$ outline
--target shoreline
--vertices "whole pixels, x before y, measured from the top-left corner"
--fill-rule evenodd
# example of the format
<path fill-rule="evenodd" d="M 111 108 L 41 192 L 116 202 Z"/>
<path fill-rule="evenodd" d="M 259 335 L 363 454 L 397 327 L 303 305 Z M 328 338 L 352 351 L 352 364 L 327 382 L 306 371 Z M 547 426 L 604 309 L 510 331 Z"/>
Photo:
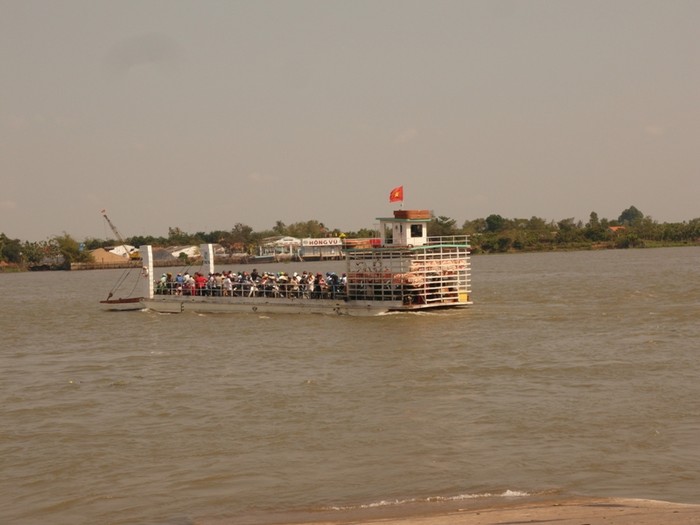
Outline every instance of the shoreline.
<path fill-rule="evenodd" d="M 446 507 L 441 505 L 437 508 L 405 508 L 401 511 L 382 511 L 363 509 L 356 509 L 345 511 L 299 512 L 295 518 L 286 513 L 273 516 L 268 515 L 262 520 L 245 520 L 226 518 L 202 518 L 193 520 L 193 525 L 231 525 L 235 523 L 249 525 L 444 525 L 517 525 L 532 523 L 549 523 L 560 525 L 694 525 L 700 524 L 700 504 L 675 503 L 667 501 L 629 498 L 569 497 L 528 497 L 523 500 L 503 502 L 495 498 L 487 498 L 481 501 Z"/>
<path fill-rule="evenodd" d="M 455 510 L 446 510 L 435 514 L 429 513 L 411 516 L 387 517 L 369 517 L 358 520 L 349 516 L 323 520 L 278 522 L 277 525 L 434 525 L 509 525 L 529 523 L 555 523 L 561 525 L 657 525 L 664 524 L 687 525 L 700 523 L 700 505 L 677 503 L 656 500 L 625 498 L 586 498 L 559 498 L 513 502 L 496 505 L 492 501 L 484 505 L 464 506 Z"/>

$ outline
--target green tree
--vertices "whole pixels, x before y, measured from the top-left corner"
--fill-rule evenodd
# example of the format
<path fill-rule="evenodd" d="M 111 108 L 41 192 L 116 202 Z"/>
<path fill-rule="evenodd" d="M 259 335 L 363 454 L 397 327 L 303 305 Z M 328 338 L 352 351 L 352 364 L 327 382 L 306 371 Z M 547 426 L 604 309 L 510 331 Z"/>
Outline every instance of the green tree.
<path fill-rule="evenodd" d="M 661 240 L 663 236 L 662 229 L 657 222 L 648 216 L 643 218 L 635 223 L 635 231 L 641 239 L 652 240 L 656 241 Z"/>
<path fill-rule="evenodd" d="M 0 236 L 0 260 L 4 260 L 11 263 L 20 264 L 22 261 L 22 247 L 21 242 L 17 239 L 9 239 L 3 232 Z"/>
<path fill-rule="evenodd" d="M 168 244 L 167 238 L 161 237 L 155 237 L 150 235 L 148 236 L 134 236 L 127 239 L 128 243 L 132 245 L 137 247 L 145 245 L 162 246 Z"/>
<path fill-rule="evenodd" d="M 615 244 L 616 248 L 626 248 L 643 247 L 644 243 L 635 232 L 628 232 L 618 237 Z"/>
<path fill-rule="evenodd" d="M 603 227 L 597 213 L 593 211 L 590 214 L 589 221 L 586 225 L 584 229 L 584 236 L 588 239 L 594 242 L 598 242 L 608 239 L 608 234 L 607 229 Z"/>
<path fill-rule="evenodd" d="M 446 216 L 436 216 L 428 223 L 427 230 L 428 236 L 447 236 L 454 235 L 456 232 L 455 226 L 456 220 Z"/>
<path fill-rule="evenodd" d="M 497 240 L 497 246 L 499 252 L 508 252 L 513 245 L 513 239 L 509 236 L 499 236 Z"/>
<path fill-rule="evenodd" d="M 534 216 L 532 216 L 529 220 L 526 227 L 528 230 L 539 231 L 548 231 L 552 229 L 551 223 L 550 225 L 544 219 Z"/>
<path fill-rule="evenodd" d="M 228 239 L 230 237 L 230 233 L 226 231 L 219 230 L 215 230 L 207 233 L 203 232 L 198 232 L 194 235 L 194 239 L 190 240 L 193 245 L 195 240 L 197 244 L 206 243 L 217 243 L 223 246 L 227 245 Z"/>
<path fill-rule="evenodd" d="M 581 232 L 580 225 L 576 223 L 574 218 L 567 218 L 557 222 L 558 229 L 557 238 L 558 242 L 566 244 L 581 241 Z"/>
<path fill-rule="evenodd" d="M 469 220 L 465 221 L 462 226 L 462 232 L 466 234 L 471 234 L 480 233 L 486 231 L 487 227 L 486 220 L 482 218 L 477 218 L 479 219 Z"/>
<path fill-rule="evenodd" d="M 505 228 L 506 220 L 501 216 L 496 214 L 492 214 L 485 218 L 486 224 L 486 231 L 491 232 L 497 232 L 501 231 Z"/>
<path fill-rule="evenodd" d="M 88 250 L 81 250 L 80 244 L 68 234 L 66 232 L 61 236 L 53 237 L 53 241 L 57 244 L 58 250 L 63 257 L 64 261 L 63 267 L 66 269 L 70 269 L 70 264 L 74 262 L 92 262 L 92 256 Z"/>
<path fill-rule="evenodd" d="M 598 214 L 594 211 L 593 210 L 590 214 L 589 219 L 587 226 L 593 229 L 596 229 L 600 227 L 600 222 L 598 216 Z"/>
<path fill-rule="evenodd" d="M 231 231 L 232 237 L 234 242 L 247 242 L 250 238 L 253 231 L 252 227 L 242 223 L 236 223 Z"/>
<path fill-rule="evenodd" d="M 182 245 L 191 244 L 192 236 L 182 230 L 178 227 L 168 227 L 168 244 L 175 245 Z"/>
<path fill-rule="evenodd" d="M 323 223 L 316 220 L 308 220 L 310 221 L 293 223 L 286 228 L 286 235 L 298 238 L 303 238 L 314 237 L 312 238 L 325 237 L 328 235 L 329 231 Z"/>
<path fill-rule="evenodd" d="M 30 265 L 39 264 L 47 254 L 46 243 L 25 241 L 22 246 L 23 260 Z"/>
<path fill-rule="evenodd" d="M 694 241 L 700 240 L 700 218 L 696 218 L 683 225 L 686 227 L 684 227 L 685 238 L 689 240 L 696 240 Z"/>
<path fill-rule="evenodd" d="M 630 207 L 623 211 L 620 215 L 618 219 L 619 223 L 623 225 L 633 226 L 638 224 L 644 218 L 644 214 L 634 206 L 630 206 Z"/>
<path fill-rule="evenodd" d="M 361 228 L 360 230 L 354 231 L 349 231 L 345 233 L 345 237 L 350 239 L 357 238 L 375 238 L 379 235 L 377 231 L 378 230 L 366 228 Z"/>
<path fill-rule="evenodd" d="M 287 235 L 287 227 L 283 221 L 279 220 L 277 220 L 274 227 L 272 229 L 277 235 L 281 235 L 282 236 Z"/>
<path fill-rule="evenodd" d="M 91 250 L 107 246 L 104 240 L 92 238 L 85 238 L 84 242 L 86 249 Z"/>

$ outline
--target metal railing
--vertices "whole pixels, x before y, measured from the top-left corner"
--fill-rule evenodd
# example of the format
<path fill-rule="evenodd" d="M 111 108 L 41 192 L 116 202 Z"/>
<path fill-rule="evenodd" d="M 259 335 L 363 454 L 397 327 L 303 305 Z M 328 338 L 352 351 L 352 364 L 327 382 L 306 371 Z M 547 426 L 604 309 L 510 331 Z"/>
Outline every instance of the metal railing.
<path fill-rule="evenodd" d="M 455 303 L 468 303 L 471 290 L 469 250 L 466 236 L 434 237 L 434 244 L 424 245 L 423 249 L 397 246 L 384 248 L 380 250 L 361 250 L 348 253 L 348 298 L 358 300 L 386 300 L 399 301 L 405 305 L 439 305 Z"/>
<path fill-rule="evenodd" d="M 469 245 L 469 235 L 452 235 L 450 236 L 431 236 L 427 237 L 426 245 L 441 245 L 439 244 L 448 245 Z"/>
<path fill-rule="evenodd" d="M 347 271 L 345 280 L 334 273 L 325 275 L 317 274 L 313 280 L 305 280 L 284 274 L 267 274 L 254 281 L 248 274 L 218 273 L 209 276 L 195 275 L 199 283 L 188 280 L 183 283 L 175 281 L 155 282 L 155 294 L 230 298 L 239 297 L 251 297 L 350 300 L 355 301 L 392 301 L 405 307 L 438 306 L 469 303 L 471 290 L 469 248 L 467 235 L 431 237 L 428 244 L 421 247 L 391 246 L 376 248 L 349 250 L 346 254 Z"/>

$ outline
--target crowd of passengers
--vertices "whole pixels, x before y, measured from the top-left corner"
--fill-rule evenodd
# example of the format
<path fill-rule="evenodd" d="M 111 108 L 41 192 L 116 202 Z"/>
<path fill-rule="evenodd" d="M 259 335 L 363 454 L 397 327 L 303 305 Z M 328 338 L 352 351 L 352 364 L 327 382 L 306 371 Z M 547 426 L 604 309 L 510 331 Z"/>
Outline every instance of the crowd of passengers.
<path fill-rule="evenodd" d="M 340 276 L 335 273 L 315 274 L 304 271 L 300 274 L 295 272 L 291 275 L 285 272 L 272 273 L 268 272 L 259 273 L 255 268 L 252 272 L 238 272 L 228 271 L 211 273 L 207 276 L 198 271 L 191 275 L 187 272 L 179 273 L 175 276 L 171 273 L 164 273 L 159 280 L 155 282 L 155 293 L 161 295 L 177 295 L 265 297 L 334 298 L 345 295 L 347 283 L 347 277 L 345 273 Z"/>

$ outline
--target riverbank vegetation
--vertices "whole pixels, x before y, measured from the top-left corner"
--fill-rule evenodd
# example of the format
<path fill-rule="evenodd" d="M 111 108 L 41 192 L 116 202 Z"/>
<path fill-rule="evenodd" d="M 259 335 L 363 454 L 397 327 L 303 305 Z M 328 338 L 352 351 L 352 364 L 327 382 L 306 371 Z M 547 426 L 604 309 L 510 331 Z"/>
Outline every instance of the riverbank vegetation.
<path fill-rule="evenodd" d="M 700 217 L 679 223 L 659 223 L 632 206 L 622 211 L 616 219 L 599 218 L 596 212 L 591 212 L 587 222 L 576 221 L 573 217 L 551 222 L 535 216 L 528 219 L 515 218 L 511 219 L 495 214 L 465 222 L 460 226 L 455 219 L 445 216 L 434 216 L 427 230 L 430 236 L 469 234 L 473 253 L 500 253 L 532 251 L 610 249 L 700 245 Z M 263 240 L 274 236 L 367 238 L 376 237 L 378 233 L 370 229 L 346 232 L 329 228 L 316 219 L 287 225 L 279 219 L 271 229 L 257 232 L 247 224 L 237 223 L 229 230 L 188 233 L 177 227 L 169 228 L 167 236 L 135 236 L 124 239 L 124 243 L 136 246 L 147 244 L 155 246 L 180 246 L 216 242 L 229 252 L 254 254 Z M 89 238 L 79 242 L 66 232 L 62 235 L 38 242 L 23 241 L 10 238 L 0 232 L 0 269 L 19 270 L 30 268 L 55 269 L 70 268 L 70 263 L 91 261 L 90 250 L 113 247 L 122 243 L 118 240 Z"/>
<path fill-rule="evenodd" d="M 547 222 L 537 217 L 526 219 L 507 219 L 497 215 L 491 215 L 485 218 L 465 222 L 460 231 L 469 235 L 474 253 L 528 251 L 609 249 L 696 245 L 700 245 L 700 218 L 680 223 L 659 223 L 648 216 L 644 216 L 636 207 L 632 206 L 622 212 L 616 220 L 602 219 L 593 211 L 586 223 L 569 218 L 558 221 Z M 434 223 L 450 222 L 439 217 L 434 219 Z M 442 227 L 433 229 L 442 232 Z"/>

